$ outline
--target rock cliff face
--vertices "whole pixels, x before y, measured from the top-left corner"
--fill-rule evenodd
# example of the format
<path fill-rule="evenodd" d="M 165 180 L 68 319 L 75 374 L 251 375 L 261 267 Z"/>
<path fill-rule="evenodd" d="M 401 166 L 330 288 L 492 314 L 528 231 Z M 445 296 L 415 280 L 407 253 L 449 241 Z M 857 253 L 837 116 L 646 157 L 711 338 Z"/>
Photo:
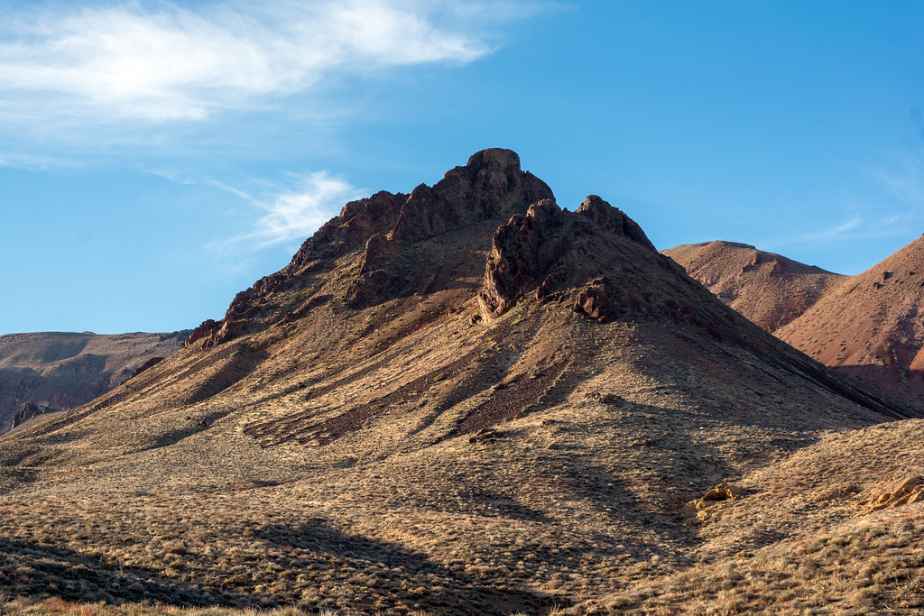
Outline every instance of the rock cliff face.
<path fill-rule="evenodd" d="M 629 287 L 610 279 L 630 275 L 628 268 L 613 267 L 625 251 L 620 243 L 626 240 L 636 243 L 651 253 L 651 260 L 660 261 L 656 250 L 637 224 L 623 213 L 596 196 L 588 196 L 574 213 L 563 210 L 550 198 L 532 204 L 524 215 L 515 215 L 497 229 L 487 261 L 482 291 L 479 296 L 486 316 L 491 317 L 502 314 L 528 292 L 534 292 L 536 300 L 545 301 L 571 299 L 575 310 L 598 320 L 612 319 L 625 311 L 641 308 L 641 297 L 618 297 L 621 290 Z"/>

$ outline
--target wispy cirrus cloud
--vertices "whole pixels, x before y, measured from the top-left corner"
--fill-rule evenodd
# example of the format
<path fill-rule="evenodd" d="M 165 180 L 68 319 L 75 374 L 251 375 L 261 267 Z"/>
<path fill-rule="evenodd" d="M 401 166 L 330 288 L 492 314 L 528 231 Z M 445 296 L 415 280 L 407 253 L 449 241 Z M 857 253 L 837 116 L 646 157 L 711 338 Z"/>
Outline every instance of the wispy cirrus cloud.
<path fill-rule="evenodd" d="M 365 196 L 369 192 L 355 186 L 343 178 L 324 170 L 311 172 L 289 174 L 287 184 L 268 190 L 248 191 L 215 179 L 205 179 L 197 183 L 234 195 L 258 212 L 252 229 L 226 239 L 210 242 L 209 248 L 221 252 L 236 254 L 243 250 L 254 252 L 294 241 L 300 242 L 310 236 L 323 224 L 338 213 L 345 203 Z M 191 183 L 188 179 L 183 178 L 181 183 Z"/>
<path fill-rule="evenodd" d="M 847 241 L 876 239 L 906 236 L 924 221 L 924 157 L 919 147 L 890 155 L 883 155 L 878 163 L 859 170 L 859 175 L 866 180 L 863 190 L 839 198 L 848 204 L 847 210 L 839 219 L 835 219 L 818 228 L 769 241 L 765 245 L 777 248 L 818 243 L 825 244 Z"/>
<path fill-rule="evenodd" d="M 296 239 L 303 239 L 310 235 L 327 220 L 337 213 L 344 203 L 361 197 L 366 191 L 355 187 L 344 179 L 337 177 L 326 171 L 318 171 L 297 176 L 297 184 L 293 188 L 274 195 L 267 201 L 254 200 L 256 206 L 264 210 L 264 214 L 257 220 L 255 231 L 233 239 L 237 241 L 252 241 L 256 247 L 260 248 Z"/>
<path fill-rule="evenodd" d="M 396 67 L 438 63 L 463 64 L 479 59 L 496 47 L 481 27 L 492 15 L 510 19 L 531 15 L 539 3 L 500 3 L 500 14 L 481 3 L 463 11 L 452 3 L 405 0 L 279 0 L 269 3 L 222 0 L 185 7 L 174 3 L 138 0 L 133 2 L 78 4 L 59 2 L 37 8 L 7 9 L 0 25 L 0 119 L 19 121 L 75 118 L 93 121 L 191 122 L 204 120 L 227 111 L 259 108 L 285 97 L 309 91 L 322 81 L 336 76 L 368 74 Z"/>
<path fill-rule="evenodd" d="M 794 241 L 802 243 L 837 240 L 847 237 L 862 227 L 864 220 L 860 215 L 855 215 L 843 221 L 821 229 L 801 234 L 794 238 Z"/>
<path fill-rule="evenodd" d="M 864 228 L 864 218 L 858 214 L 853 214 L 845 219 L 829 223 L 821 227 L 783 237 L 770 238 L 758 243 L 762 248 L 776 250 L 803 245 L 826 243 L 844 240 L 853 237 L 856 233 L 867 232 Z"/>

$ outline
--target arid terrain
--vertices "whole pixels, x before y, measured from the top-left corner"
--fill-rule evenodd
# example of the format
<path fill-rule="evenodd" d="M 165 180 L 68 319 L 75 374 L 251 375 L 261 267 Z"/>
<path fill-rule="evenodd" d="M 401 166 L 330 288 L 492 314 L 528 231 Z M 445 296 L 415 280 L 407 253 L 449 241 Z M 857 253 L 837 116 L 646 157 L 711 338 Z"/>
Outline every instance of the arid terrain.
<path fill-rule="evenodd" d="M 525 171 L 512 150 L 480 151 L 432 185 L 351 202 L 302 246 L 289 265 L 237 295 L 221 320 L 206 321 L 190 335 L 185 348 L 78 409 L 35 419 L 0 438 L 0 593 L 9 613 L 225 613 L 256 608 L 334 614 L 689 614 L 922 613 L 923 607 L 924 423 L 910 406 L 869 391 L 748 321 L 657 250 L 630 216 L 593 194 L 563 210 L 544 181 Z M 846 286 L 809 299 L 835 275 L 813 270 L 816 282 L 789 281 L 753 301 L 770 322 L 795 326 Z M 815 306 L 794 322 L 771 296 L 797 289 Z M 896 268 L 884 283 L 912 285 L 912 275 Z"/>
<path fill-rule="evenodd" d="M 924 326 L 919 315 L 924 302 L 924 240 L 918 239 L 867 271 L 855 276 L 841 276 L 742 244 L 719 242 L 680 246 L 665 252 L 685 268 L 690 275 L 743 315 L 801 351 L 841 373 L 857 380 L 866 388 L 914 407 L 918 415 L 924 414 L 924 360 L 920 356 L 924 341 Z"/>
<path fill-rule="evenodd" d="M 918 408 L 924 409 L 924 356 L 921 352 L 924 341 L 924 323 L 921 318 L 921 308 L 924 304 L 924 240 L 918 239 L 865 272 L 844 281 L 798 318 L 776 332 L 779 337 L 818 360 L 860 380 L 869 387 L 903 396 Z"/>
<path fill-rule="evenodd" d="M 683 266 L 688 274 L 706 287 L 724 302 L 765 330 L 773 332 L 801 315 L 818 301 L 823 295 L 841 282 L 846 277 L 795 261 L 778 254 L 761 251 L 750 245 L 724 241 L 713 241 L 704 243 L 678 246 L 663 252 Z"/>
<path fill-rule="evenodd" d="M 188 332 L 176 332 L 169 334 L 150 334 L 98 335 L 90 333 L 68 333 L 47 332 L 0 336 L 0 434 L 40 413 L 77 407 L 93 399 L 125 381 L 137 372 L 170 355 L 180 348 Z"/>

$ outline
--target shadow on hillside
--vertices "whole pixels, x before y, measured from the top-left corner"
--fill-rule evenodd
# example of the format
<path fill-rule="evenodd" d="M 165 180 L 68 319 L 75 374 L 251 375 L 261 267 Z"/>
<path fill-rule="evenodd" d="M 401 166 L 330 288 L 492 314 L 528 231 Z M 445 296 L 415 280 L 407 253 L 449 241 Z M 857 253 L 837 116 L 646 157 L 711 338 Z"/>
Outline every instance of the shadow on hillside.
<path fill-rule="evenodd" d="M 28 542 L 0 538 L 0 587 L 12 595 L 39 598 L 57 597 L 72 601 L 113 603 L 147 601 L 179 605 L 200 606 L 246 604 L 248 600 L 246 596 L 210 592 L 205 589 L 167 578 L 152 570 L 143 568 L 126 568 L 98 557 L 63 548 L 54 547 Z"/>
<path fill-rule="evenodd" d="M 224 409 L 203 415 L 194 421 L 191 417 L 187 417 L 187 421 L 191 421 L 192 423 L 176 430 L 171 430 L 160 434 L 156 437 L 148 444 L 138 450 L 139 452 L 157 449 L 174 445 L 198 433 L 208 429 L 217 421 L 223 418 L 231 413 L 233 409 L 225 408 Z"/>
<path fill-rule="evenodd" d="M 597 537 L 584 554 L 572 549 L 576 567 L 581 558 L 588 555 L 598 557 L 623 556 L 635 561 L 649 560 L 652 556 L 667 557 L 665 546 L 692 547 L 700 542 L 698 530 L 686 517 L 685 502 L 699 496 L 705 488 L 692 487 L 696 482 L 705 485 L 701 465 L 686 463 L 678 457 L 670 456 L 658 462 L 661 470 L 651 476 L 647 487 L 658 494 L 644 500 L 638 495 L 639 486 L 632 487 L 612 468 L 574 456 L 566 465 L 567 470 L 561 477 L 571 494 L 587 502 L 598 512 L 610 519 L 615 532 Z M 674 442 L 666 442 L 663 446 L 666 451 L 674 450 Z M 671 437 L 678 440 L 686 436 L 679 431 Z M 723 466 L 720 473 L 728 475 L 730 471 Z"/>
<path fill-rule="evenodd" d="M 680 554 L 677 549 L 692 548 L 702 542 L 698 525 L 691 522 L 687 503 L 700 496 L 710 487 L 722 481 L 735 481 L 739 474 L 726 459 L 727 455 L 702 436 L 701 430 L 708 418 L 694 418 L 685 410 L 629 402 L 611 393 L 601 397 L 616 413 L 611 422 L 599 423 L 597 433 L 617 438 L 629 438 L 634 444 L 634 456 L 610 458 L 592 454 L 588 447 L 566 447 L 572 431 L 581 443 L 584 426 L 565 421 L 554 424 L 562 444 L 547 453 L 547 466 L 554 469 L 565 488 L 565 492 L 589 504 L 596 513 L 609 519 L 614 530 L 597 538 L 584 552 L 575 549 L 560 556 L 573 559 L 576 567 L 583 557 L 604 558 L 616 555 L 638 561 Z M 779 438 L 762 443 L 761 447 L 790 451 L 812 443 L 815 439 L 800 440 Z"/>
<path fill-rule="evenodd" d="M 338 531 L 322 520 L 312 519 L 300 525 L 273 524 L 250 530 L 254 541 L 266 545 L 257 564 L 250 560 L 245 565 L 250 573 L 234 581 L 227 566 L 193 553 L 182 555 L 181 564 L 161 562 L 164 572 L 152 568 L 128 567 L 93 554 L 16 539 L 0 538 L 0 588 L 11 596 L 36 599 L 59 598 L 72 602 L 145 603 L 200 607 L 245 607 L 268 608 L 299 604 L 300 591 L 291 585 L 279 585 L 281 571 L 296 572 L 321 584 L 336 583 L 336 598 L 342 605 L 360 608 L 377 597 L 384 605 L 419 604 L 432 614 L 508 614 L 523 611 L 532 614 L 544 614 L 552 608 L 551 599 L 523 590 L 496 587 L 506 582 L 502 577 L 469 575 L 462 566 L 452 569 L 402 546 Z M 317 599 L 333 598 L 322 590 Z M 369 573 L 381 579 L 366 579 Z"/>
<path fill-rule="evenodd" d="M 831 368 L 833 372 L 857 382 L 862 386 L 890 402 L 896 404 L 900 403 L 912 407 L 918 416 L 924 416 L 924 371 L 906 369 L 896 366 L 866 365 L 848 365 Z"/>
<path fill-rule="evenodd" d="M 300 525 L 275 524 L 256 529 L 254 537 L 281 548 L 294 548 L 308 561 L 315 559 L 320 552 L 336 558 L 336 570 L 346 584 L 357 572 L 386 574 L 396 582 L 426 588 L 427 592 L 415 600 L 434 613 L 471 614 L 507 614 L 523 611 L 533 614 L 543 614 L 553 607 L 552 600 L 527 591 L 496 588 L 496 583 L 505 581 L 495 575 L 473 576 L 465 571 L 464 566 L 448 567 L 401 545 L 341 532 L 320 519 L 312 519 Z M 289 561 L 283 565 L 298 566 L 298 561 Z"/>
<path fill-rule="evenodd" d="M 387 502 L 388 506 L 400 507 L 409 505 L 418 510 L 452 514 L 460 514 L 490 518 L 505 518 L 523 521 L 544 522 L 549 521 L 545 512 L 527 505 L 514 497 L 479 487 L 472 482 L 457 479 L 454 494 L 442 494 L 428 493 L 425 486 L 416 494 L 403 496 L 400 500 Z"/>
<path fill-rule="evenodd" d="M 243 344 L 234 347 L 231 357 L 212 375 L 197 387 L 188 397 L 186 403 L 193 404 L 206 400 L 228 389 L 255 371 L 260 364 L 270 356 L 265 349 L 252 349 Z"/>

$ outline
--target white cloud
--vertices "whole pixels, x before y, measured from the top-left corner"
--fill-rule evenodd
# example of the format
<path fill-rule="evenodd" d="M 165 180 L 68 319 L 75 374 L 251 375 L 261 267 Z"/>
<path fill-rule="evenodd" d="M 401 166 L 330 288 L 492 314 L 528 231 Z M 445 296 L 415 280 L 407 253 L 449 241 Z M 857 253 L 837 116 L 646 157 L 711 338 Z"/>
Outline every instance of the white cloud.
<path fill-rule="evenodd" d="M 913 223 L 913 216 L 906 214 L 899 214 L 887 215 L 876 214 L 870 218 L 854 215 L 840 222 L 834 223 L 816 230 L 803 233 L 783 239 L 772 240 L 761 243 L 768 249 L 781 249 L 787 247 L 810 244 L 824 244 L 852 240 L 863 240 L 894 237 L 904 235 Z"/>
<path fill-rule="evenodd" d="M 453 3 L 406 0 L 278 0 L 267 3 L 232 0 L 216 1 L 188 9 L 172 3 L 141 1 L 80 7 L 62 1 L 41 9 L 7 9 L 0 25 L 0 117 L 17 121 L 75 118 L 102 121 L 122 120 L 167 122 L 203 120 L 223 111 L 259 108 L 285 96 L 307 91 L 331 75 L 368 73 L 394 67 L 432 63 L 467 63 L 486 55 L 493 47 L 479 27 L 477 16 L 446 9 Z"/>
<path fill-rule="evenodd" d="M 204 184 L 235 195 L 263 212 L 255 222 L 255 229 L 226 240 L 210 244 L 211 248 L 234 253 L 241 248 L 259 250 L 295 240 L 300 242 L 310 236 L 324 223 L 337 214 L 345 203 L 365 196 L 369 192 L 356 187 L 347 181 L 326 171 L 319 171 L 302 174 L 292 174 L 292 186 L 265 195 L 255 196 L 248 192 L 214 180 L 206 180 Z"/>
<path fill-rule="evenodd" d="M 363 192 L 344 180 L 336 177 L 325 171 L 307 173 L 300 177 L 297 189 L 276 195 L 269 203 L 259 204 L 266 212 L 257 222 L 257 230 L 250 236 L 256 241 L 258 246 L 266 246 L 298 238 L 304 239 L 335 214 L 345 202 L 360 198 Z"/>
<path fill-rule="evenodd" d="M 776 249 L 795 245 L 889 238 L 909 236 L 920 223 L 924 210 L 924 158 L 919 151 L 906 151 L 884 157 L 878 165 L 863 168 L 860 176 L 870 180 L 860 190 L 840 196 L 839 201 L 846 203 L 846 217 L 838 222 L 832 221 L 820 228 L 765 242 L 766 246 Z"/>
<path fill-rule="evenodd" d="M 207 185 L 238 197 L 243 200 L 252 204 L 258 205 L 259 201 L 249 193 L 221 181 L 212 179 L 209 179 L 204 182 Z"/>
<path fill-rule="evenodd" d="M 855 215 L 847 220 L 819 230 L 800 235 L 796 240 L 800 243 L 806 243 L 820 241 L 830 241 L 842 239 L 861 227 L 863 223 L 863 218 Z"/>

